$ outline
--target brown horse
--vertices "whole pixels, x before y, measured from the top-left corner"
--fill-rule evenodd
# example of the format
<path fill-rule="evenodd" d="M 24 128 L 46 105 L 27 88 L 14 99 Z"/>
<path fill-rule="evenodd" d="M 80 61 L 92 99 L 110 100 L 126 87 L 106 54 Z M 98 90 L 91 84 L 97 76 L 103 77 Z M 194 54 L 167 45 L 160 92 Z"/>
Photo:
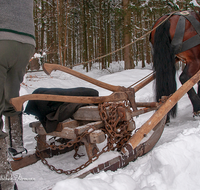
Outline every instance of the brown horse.
<path fill-rule="evenodd" d="M 164 21 L 157 29 L 151 32 L 150 37 L 150 41 L 152 45 L 152 53 L 153 57 L 154 69 L 156 72 L 156 97 L 157 101 L 163 96 L 168 96 L 176 91 L 176 83 L 175 76 L 176 70 L 175 65 L 176 61 L 182 60 L 186 65 L 184 69 L 179 78 L 182 84 L 188 80 L 194 75 L 195 75 L 200 68 L 200 15 L 194 11 L 183 11 L 174 14 L 165 21 L 164 20 L 170 15 L 168 14 L 159 18 L 153 27 L 154 29 L 160 22 Z M 194 88 L 188 91 L 188 95 L 190 99 L 193 106 L 193 111 L 195 116 L 200 114 L 200 87 L 198 82 L 198 93 L 195 92 Z M 168 115 L 169 119 L 169 114 L 175 117 L 176 115 L 176 105 Z"/>

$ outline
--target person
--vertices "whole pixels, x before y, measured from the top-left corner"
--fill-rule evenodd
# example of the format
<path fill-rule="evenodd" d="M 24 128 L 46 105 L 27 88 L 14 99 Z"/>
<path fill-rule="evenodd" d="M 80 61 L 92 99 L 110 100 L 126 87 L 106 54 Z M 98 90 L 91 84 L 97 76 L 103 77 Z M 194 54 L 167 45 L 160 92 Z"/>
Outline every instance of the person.
<path fill-rule="evenodd" d="M 17 189 L 12 172 L 11 168 L 8 162 L 7 147 L 7 143 L 10 148 L 9 150 L 16 155 L 19 153 L 24 151 L 23 142 L 22 113 L 20 112 L 16 112 L 13 107 L 9 102 L 10 99 L 19 96 L 20 84 L 23 80 L 26 71 L 26 67 L 31 57 L 33 56 L 35 48 L 35 33 L 33 15 L 33 0 L 0 0 L 0 157 L 1 155 L 0 164 L 0 190 L 6 190 Z M 5 117 L 5 124 L 3 127 L 3 114 Z"/>

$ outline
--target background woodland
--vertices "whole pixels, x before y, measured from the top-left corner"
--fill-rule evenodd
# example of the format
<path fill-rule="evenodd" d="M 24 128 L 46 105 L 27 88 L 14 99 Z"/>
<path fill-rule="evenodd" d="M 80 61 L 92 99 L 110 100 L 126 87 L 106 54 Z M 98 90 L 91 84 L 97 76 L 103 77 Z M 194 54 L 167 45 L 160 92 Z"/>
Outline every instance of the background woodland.
<path fill-rule="evenodd" d="M 83 64 L 83 68 L 87 71 L 91 69 L 92 63 L 97 62 L 99 63 L 100 69 L 106 69 L 114 61 L 124 61 L 124 69 L 133 69 L 138 63 L 140 60 L 142 63 L 142 67 L 151 62 L 151 50 L 149 42 L 149 35 L 148 35 L 129 46 L 99 60 L 94 60 L 93 59 L 114 51 L 134 41 L 142 36 L 150 30 L 157 19 L 164 14 L 180 9 L 195 9 L 191 3 L 190 5 L 191 0 L 176 1 L 176 3 L 172 0 L 75 0 L 34 0 L 34 14 L 36 41 L 36 52 L 42 54 L 44 62 L 60 64 L 71 68 L 78 64 Z M 87 64 L 88 59 L 92 61 Z"/>

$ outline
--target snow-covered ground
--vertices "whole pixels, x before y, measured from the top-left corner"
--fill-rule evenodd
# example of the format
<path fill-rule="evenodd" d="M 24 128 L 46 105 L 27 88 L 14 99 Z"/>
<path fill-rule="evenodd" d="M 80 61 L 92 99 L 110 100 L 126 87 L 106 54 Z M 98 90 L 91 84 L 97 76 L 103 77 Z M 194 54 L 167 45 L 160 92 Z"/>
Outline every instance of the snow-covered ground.
<path fill-rule="evenodd" d="M 51 188 L 54 190 L 170 190 L 196 190 L 200 188 L 200 128 L 198 119 L 193 118 L 192 107 L 186 94 L 178 103 L 178 113 L 176 118 L 171 120 L 170 126 L 166 126 L 160 139 L 152 151 L 142 157 L 138 158 L 135 162 L 130 162 L 129 165 L 114 172 L 108 171 L 93 175 L 90 175 L 83 179 L 74 178 L 74 175 L 70 176 L 63 174 L 58 174 L 51 170 L 40 161 L 30 166 L 26 167 L 14 172 L 19 190 L 47 190 Z M 30 94 L 37 88 L 42 87 L 54 88 L 55 87 L 63 88 L 82 87 L 91 87 L 97 89 L 101 96 L 109 95 L 111 92 L 74 77 L 63 72 L 57 71 L 53 71 L 51 76 L 47 76 L 43 71 L 37 72 L 27 73 L 21 86 L 21 95 Z M 74 69 L 89 76 L 110 84 L 123 86 L 127 87 L 152 72 L 151 67 L 141 69 L 139 66 L 135 69 L 123 71 L 123 63 L 112 63 L 108 70 L 99 70 L 94 66 L 90 72 L 86 73 L 82 70 L 82 66 L 79 66 Z M 48 159 L 48 162 L 56 167 L 65 170 L 76 168 L 87 160 L 87 155 L 75 161 L 73 157 L 74 151 Z M 32 132 L 28 124 L 35 120 L 34 116 L 28 115 L 23 115 L 24 133 L 24 143 L 30 154 L 35 151 L 36 143 L 34 139 L 35 133 Z M 136 101 L 154 101 L 154 92 L 153 94 L 154 83 L 152 82 L 136 93 Z M 152 113 L 148 113 L 134 118 L 137 127 L 140 127 L 144 122 L 148 120 Z M 109 159 L 117 153 L 110 152 L 103 155 L 104 159 Z M 86 153 L 83 146 L 79 149 L 79 153 Z M 178 70 L 177 77 L 180 73 Z M 180 87 L 179 81 L 177 86 Z"/>

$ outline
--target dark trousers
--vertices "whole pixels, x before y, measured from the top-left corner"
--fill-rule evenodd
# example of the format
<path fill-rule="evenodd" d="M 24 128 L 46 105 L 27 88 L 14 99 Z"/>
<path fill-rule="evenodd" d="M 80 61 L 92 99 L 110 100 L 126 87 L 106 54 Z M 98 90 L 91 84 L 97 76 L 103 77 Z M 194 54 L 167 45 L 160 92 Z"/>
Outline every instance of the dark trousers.
<path fill-rule="evenodd" d="M 30 59 L 33 55 L 34 51 L 34 46 L 29 44 L 21 43 L 16 41 L 6 40 L 0 40 L 0 130 L 2 130 L 2 114 L 6 116 L 11 116 L 16 114 L 16 113 L 13 107 L 9 102 L 10 99 L 14 97 L 18 97 L 19 96 L 20 84 L 23 80 L 24 75 L 26 71 L 26 67 Z"/>

